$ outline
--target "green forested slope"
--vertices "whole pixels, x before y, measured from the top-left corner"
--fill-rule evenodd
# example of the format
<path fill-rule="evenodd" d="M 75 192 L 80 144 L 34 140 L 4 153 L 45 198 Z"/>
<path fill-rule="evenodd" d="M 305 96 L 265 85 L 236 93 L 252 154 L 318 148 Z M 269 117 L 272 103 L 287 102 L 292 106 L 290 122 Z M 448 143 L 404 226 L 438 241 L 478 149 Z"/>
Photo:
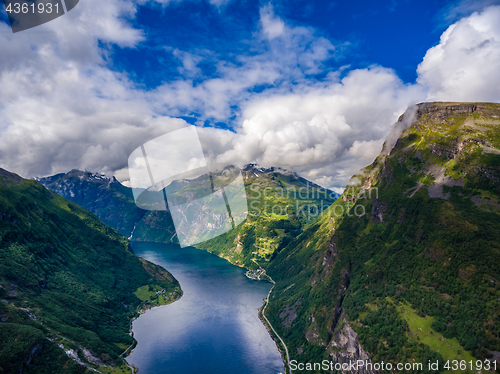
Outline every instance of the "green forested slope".
<path fill-rule="evenodd" d="M 389 361 L 396 362 L 438 360 L 499 358 L 500 344 L 500 104 L 433 103 L 420 105 L 400 119 L 399 127 L 407 122 L 412 125 L 404 131 L 389 155 L 382 155 L 353 179 L 341 198 L 316 222 L 278 254 L 267 270 L 277 283 L 272 295 L 267 315 L 287 344 L 293 360 L 315 361 L 336 356 L 335 340 L 344 318 L 357 333 L 359 341 L 374 362 Z"/>
<path fill-rule="evenodd" d="M 36 179 L 47 188 L 55 192 L 69 200 L 81 206 L 90 212 L 96 215 L 99 219 L 125 236 L 129 237 L 137 224 L 146 212 L 136 206 L 131 188 L 124 186 L 115 178 L 109 178 L 101 174 L 96 174 L 78 170 L 73 170 L 65 174 L 59 174 L 44 178 Z"/>
<path fill-rule="evenodd" d="M 243 171 L 250 213 L 246 222 L 228 233 L 196 246 L 229 259 L 233 263 L 255 269 L 257 263 L 264 267 L 293 238 L 298 235 L 306 224 L 315 220 L 321 212 L 340 196 L 332 191 L 323 188 L 300 177 L 294 173 L 278 168 L 261 168 L 256 165 L 251 164 L 244 166 Z M 78 204 L 94 214 L 105 223 L 133 240 L 159 242 L 178 242 L 172 218 L 168 211 L 147 211 L 136 207 L 131 189 L 122 185 L 115 179 L 110 179 L 102 175 L 74 170 L 68 173 L 42 178 L 37 180 L 49 189 Z M 195 183 L 185 188 L 197 188 Z"/>
<path fill-rule="evenodd" d="M 266 268 L 271 260 L 297 236 L 301 233 L 304 227 L 318 218 L 321 212 L 333 203 L 339 195 L 332 191 L 321 187 L 300 177 L 296 174 L 283 169 L 277 168 L 264 169 L 254 165 L 247 165 L 243 170 L 249 213 L 245 222 L 227 233 L 202 243 L 197 244 L 196 248 L 205 249 L 229 260 L 233 263 L 251 269 L 259 267 Z"/>
<path fill-rule="evenodd" d="M 302 196 L 286 193 L 302 187 L 311 192 L 311 185 L 294 175 L 271 169 L 263 172 L 252 166 L 245 172 L 250 217 L 236 229 L 197 246 L 254 270 L 258 266 L 264 267 L 276 282 L 266 314 L 287 344 L 292 358 L 300 361 L 347 360 L 364 356 L 359 351 L 364 348 L 373 362 L 426 362 L 500 358 L 500 105 L 487 103 L 421 103 L 401 117 L 396 127 L 405 129 L 373 163 L 354 176 L 344 194 L 316 221 L 316 206 L 327 205 L 335 199 L 327 193 Z M 133 236 L 144 240 L 170 241 L 175 235 L 168 212 L 148 212 L 138 224 Z M 349 334 L 353 345 L 347 355 L 339 343 Z"/>
<path fill-rule="evenodd" d="M 171 300 L 180 297 L 181 291 L 178 282 L 164 269 L 140 259 L 131 252 L 127 240 L 114 230 L 100 222 L 96 217 L 75 204 L 46 189 L 37 182 L 22 179 L 15 175 L 0 169 L 0 373 L 78 373 L 87 371 L 86 367 L 98 367 L 104 365 L 119 366 L 125 364 L 119 355 L 134 341 L 129 334 L 129 321 L 143 301 L 133 293 L 145 286 L 151 289 L 163 289 L 172 293 Z M 159 301 L 154 297 L 147 303 L 154 304 Z"/>

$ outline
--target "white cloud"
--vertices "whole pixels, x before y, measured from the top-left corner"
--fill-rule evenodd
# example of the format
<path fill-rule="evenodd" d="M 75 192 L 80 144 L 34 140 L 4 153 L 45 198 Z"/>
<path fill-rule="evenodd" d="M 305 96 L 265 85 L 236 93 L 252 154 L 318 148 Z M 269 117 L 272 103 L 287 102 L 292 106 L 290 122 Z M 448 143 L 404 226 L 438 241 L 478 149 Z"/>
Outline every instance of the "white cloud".
<path fill-rule="evenodd" d="M 201 120 L 226 121 L 235 115 L 235 132 L 211 128 L 200 128 L 201 139 L 209 157 L 217 161 L 240 164 L 255 161 L 266 166 L 280 166 L 290 168 L 324 186 L 340 188 L 361 168 L 373 160 L 396 119 L 409 104 L 428 98 L 444 100 L 499 101 L 499 44 L 500 7 L 491 7 L 458 21 L 444 33 L 439 45 L 429 50 L 418 70 L 418 84 L 405 85 L 392 70 L 378 66 L 344 72 L 329 72 L 324 80 L 318 81 L 311 74 L 326 73 L 324 63 L 341 55 L 345 45 L 334 45 L 310 28 L 291 26 L 275 15 L 270 5 L 262 7 L 254 38 L 249 47 L 249 52 L 230 61 L 220 61 L 216 64 L 217 76 L 200 82 L 199 63 L 208 56 L 215 58 L 209 51 L 200 52 L 173 50 L 185 79 L 167 83 L 150 92 L 140 89 L 124 74 L 111 70 L 107 64 L 109 43 L 134 49 L 145 37 L 127 21 L 135 16 L 136 4 L 126 0 L 107 0 L 105 5 L 95 0 L 87 0 L 78 5 L 80 9 L 43 26 L 35 32 L 12 34 L 0 23 L 0 156 L 1 166 L 26 176 L 45 175 L 77 168 L 103 172 L 115 172 L 120 179 L 127 179 L 126 163 L 129 155 L 138 145 L 186 124 L 183 120 L 167 117 L 199 112 Z M 255 86 L 265 88 L 254 92 Z"/>
<path fill-rule="evenodd" d="M 479 12 L 489 6 L 498 5 L 500 4 L 499 0 L 460 0 L 458 1 L 454 1 L 449 3 L 449 5 L 444 7 L 441 12 L 440 17 L 449 25 L 456 22 L 462 18 L 470 16 L 473 12 Z"/>
<path fill-rule="evenodd" d="M 262 27 L 262 31 L 265 37 L 270 40 L 283 35 L 285 31 L 285 23 L 279 18 L 274 15 L 273 7 L 269 4 L 268 4 L 261 8 L 260 13 L 260 20 Z"/>
<path fill-rule="evenodd" d="M 360 158 L 367 161 L 367 163 L 374 159 L 374 155 L 377 156 L 380 152 L 382 148 L 383 142 L 382 138 L 377 140 L 361 141 L 355 140 L 352 144 L 351 148 L 346 153 L 356 158 Z"/>
<path fill-rule="evenodd" d="M 500 101 L 500 6 L 491 6 L 478 13 L 474 13 L 470 16 L 462 19 L 448 28 L 443 34 L 438 45 L 428 50 L 422 62 L 418 68 L 418 83 L 428 87 L 428 100 L 455 101 Z"/>
<path fill-rule="evenodd" d="M 310 178 L 327 186 L 343 186 L 353 173 L 373 160 L 380 152 L 383 141 L 393 123 L 409 104 L 424 97 L 418 86 L 404 85 L 392 70 L 374 66 L 368 69 L 351 71 L 342 81 L 335 77 L 328 82 L 309 84 L 305 83 L 298 86 L 290 93 L 280 93 L 264 95 L 251 101 L 244 107 L 242 116 L 244 120 L 233 139 L 230 149 L 219 154 L 218 160 L 225 163 L 236 162 L 242 164 L 253 161 L 266 166 L 278 165 L 291 168 Z M 351 173 L 344 173 L 346 166 Z M 226 150 L 228 146 L 220 148 Z"/>
<path fill-rule="evenodd" d="M 250 54 L 238 56 L 234 61 L 219 61 L 216 65 L 216 77 L 204 80 L 201 83 L 192 79 L 190 72 L 199 72 L 195 66 L 208 55 L 204 50 L 198 55 L 181 51 L 174 51 L 175 56 L 183 61 L 183 70 L 191 70 L 182 79 L 163 84 L 152 93 L 150 100 L 155 103 L 156 110 L 171 115 L 184 115 L 192 112 L 201 113 L 203 120 L 208 118 L 218 121 L 225 121 L 229 118 L 240 115 L 239 105 L 256 96 L 250 91 L 257 86 L 268 86 L 272 89 L 279 89 L 289 91 L 294 84 L 308 79 L 308 75 L 315 74 L 323 71 L 325 62 L 340 55 L 345 45 L 335 46 L 328 40 L 315 34 L 313 29 L 302 27 L 291 27 L 275 16 L 270 5 L 266 5 L 261 9 L 260 30 L 250 44 Z"/>
<path fill-rule="evenodd" d="M 124 74 L 111 71 L 106 65 L 107 42 L 126 47 L 133 47 L 143 39 L 142 32 L 131 27 L 127 20 L 135 16 L 135 5 L 129 0 L 110 0 L 105 3 L 94 0 L 87 0 L 78 5 L 78 9 L 35 29 L 13 34 L 5 24 L 0 24 L 0 100 L 0 158 L 2 167 L 16 171 L 26 176 L 42 175 L 69 170 L 76 167 L 110 172 L 123 167 L 126 163 L 127 152 L 131 151 L 140 139 L 145 140 L 177 126 L 184 121 L 165 118 L 157 119 L 143 92 L 137 90 Z"/>
<path fill-rule="evenodd" d="M 177 68 L 181 74 L 186 77 L 201 75 L 201 69 L 197 66 L 203 59 L 201 56 L 190 53 L 176 49 L 172 52 L 175 57 L 181 61 L 182 67 Z"/>

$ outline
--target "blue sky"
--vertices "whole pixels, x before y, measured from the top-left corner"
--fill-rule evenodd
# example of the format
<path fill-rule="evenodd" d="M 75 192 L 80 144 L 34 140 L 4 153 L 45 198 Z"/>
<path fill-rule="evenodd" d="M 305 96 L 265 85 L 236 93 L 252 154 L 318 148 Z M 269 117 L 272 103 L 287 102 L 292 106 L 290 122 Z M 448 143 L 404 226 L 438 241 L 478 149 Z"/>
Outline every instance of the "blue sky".
<path fill-rule="evenodd" d="M 128 181 L 127 158 L 141 144 L 190 123 L 198 126 L 204 145 L 213 161 L 241 165 L 249 162 L 291 169 L 323 186 L 341 189 L 353 174 L 376 157 L 396 120 L 407 107 L 422 101 L 500 101 L 500 0 L 426 0 L 335 2 L 320 1 L 150 0 L 81 0 L 77 7 L 66 15 L 41 26 L 14 34 L 9 29 L 3 12 L 0 29 L 0 166 L 29 177 L 49 175 L 77 168 L 116 175 L 122 181 Z"/>
<path fill-rule="evenodd" d="M 426 51 L 438 42 L 440 35 L 448 25 L 443 15 L 448 3 L 442 0 L 372 1 L 342 2 L 293 0 L 272 2 L 275 15 L 287 21 L 290 25 L 314 28 L 316 35 L 324 37 L 339 46 L 339 51 L 325 62 L 325 67 L 333 71 L 347 64 L 352 68 L 361 68 L 376 64 L 393 68 L 404 82 L 414 82 L 417 76 L 416 69 Z M 267 3 L 256 1 L 233 1 L 217 8 L 205 1 L 185 1 L 165 6 L 147 4 L 139 7 L 135 22 L 137 27 L 146 31 L 147 39 L 135 49 L 114 48 L 113 62 L 116 68 L 129 72 L 147 88 L 153 88 L 166 81 L 182 78 L 182 73 L 177 70 L 179 60 L 172 52 L 176 49 L 202 55 L 203 59 L 199 65 L 204 77 L 213 77 L 217 74 L 213 64 L 221 60 L 236 62 L 238 56 L 250 54 L 259 47 L 253 37 L 258 28 L 260 8 Z M 322 80 L 324 71 L 313 77 Z"/>

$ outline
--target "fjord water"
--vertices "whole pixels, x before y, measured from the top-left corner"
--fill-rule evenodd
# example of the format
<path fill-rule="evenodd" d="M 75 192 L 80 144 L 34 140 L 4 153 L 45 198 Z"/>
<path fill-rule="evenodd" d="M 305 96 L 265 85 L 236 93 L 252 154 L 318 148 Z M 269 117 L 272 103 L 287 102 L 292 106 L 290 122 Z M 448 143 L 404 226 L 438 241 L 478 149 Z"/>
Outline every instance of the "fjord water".
<path fill-rule="evenodd" d="M 180 248 L 179 245 L 136 242 L 131 244 L 135 253 L 140 257 L 162 266 L 172 273 L 180 283 L 184 293 L 181 299 L 171 304 L 151 309 L 133 322 L 133 332 L 138 344 L 127 359 L 129 363 L 138 367 L 140 374 L 224 374 L 275 374 L 284 372 L 283 362 L 275 344 L 262 323 L 258 318 L 258 310 L 271 287 L 270 283 L 262 281 L 254 281 L 246 278 L 244 269 L 232 265 L 227 261 L 207 252 L 190 247 Z"/>

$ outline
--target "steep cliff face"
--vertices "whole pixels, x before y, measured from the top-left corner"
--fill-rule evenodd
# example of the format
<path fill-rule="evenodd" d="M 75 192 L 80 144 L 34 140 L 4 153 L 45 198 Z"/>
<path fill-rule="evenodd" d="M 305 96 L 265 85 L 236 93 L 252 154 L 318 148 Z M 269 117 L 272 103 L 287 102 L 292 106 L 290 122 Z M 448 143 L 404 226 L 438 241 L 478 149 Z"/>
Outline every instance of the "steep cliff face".
<path fill-rule="evenodd" d="M 330 342 L 330 347 L 328 351 L 332 361 L 336 363 L 345 364 L 349 365 L 351 363 L 362 361 L 363 365 L 359 365 L 359 369 L 355 371 L 360 374 L 372 374 L 378 372 L 373 367 L 374 363 L 370 360 L 369 355 L 366 351 L 364 351 L 360 344 L 356 333 L 347 322 L 345 318 L 343 318 L 337 332 Z"/>
<path fill-rule="evenodd" d="M 302 352 L 296 359 L 316 361 L 326 358 L 343 361 L 348 357 L 362 358 L 366 353 L 373 362 L 416 362 L 483 359 L 495 356 L 500 349 L 500 162 L 500 105 L 488 103 L 424 103 L 408 110 L 400 119 L 380 156 L 351 180 L 343 195 L 312 225 L 282 251 L 266 270 L 277 282 L 270 301 L 268 317 L 289 346 L 291 352 Z M 293 324 L 285 323 L 281 316 L 286 306 L 297 305 Z M 345 343 L 347 335 L 355 340 L 349 329 L 356 333 L 364 353 Z M 344 356 L 333 349 L 347 345 Z"/>
<path fill-rule="evenodd" d="M 284 339 L 293 359 L 304 362 L 320 362 L 323 358 L 339 362 L 369 358 L 373 362 L 416 362 L 484 359 L 498 356 L 500 349 L 500 153 L 500 105 L 489 103 L 424 103 L 410 109 L 401 117 L 380 156 L 353 178 L 343 194 L 316 221 L 314 216 L 321 199 L 327 205 L 327 192 L 319 197 L 309 184 L 292 173 L 252 166 L 245 170 L 245 182 L 255 215 L 239 227 L 200 246 L 240 264 L 254 268 L 261 266 L 277 281 L 265 314 Z M 144 240 L 169 241 L 176 233 L 165 229 L 166 213 L 149 212 L 137 223 L 133 237 Z M 293 187 L 314 191 L 303 198 L 287 193 Z M 295 210 L 280 215 L 268 208 L 274 206 L 285 207 L 296 206 Z"/>
<path fill-rule="evenodd" d="M 143 217 L 146 211 L 138 208 L 135 203 L 131 189 L 124 186 L 113 177 L 110 178 L 100 174 L 96 174 L 77 170 L 73 170 L 65 174 L 59 174 L 49 177 L 36 179 L 44 186 L 71 201 L 81 206 L 95 215 L 106 224 L 115 229 L 123 235 L 129 237 L 138 221 Z"/>

